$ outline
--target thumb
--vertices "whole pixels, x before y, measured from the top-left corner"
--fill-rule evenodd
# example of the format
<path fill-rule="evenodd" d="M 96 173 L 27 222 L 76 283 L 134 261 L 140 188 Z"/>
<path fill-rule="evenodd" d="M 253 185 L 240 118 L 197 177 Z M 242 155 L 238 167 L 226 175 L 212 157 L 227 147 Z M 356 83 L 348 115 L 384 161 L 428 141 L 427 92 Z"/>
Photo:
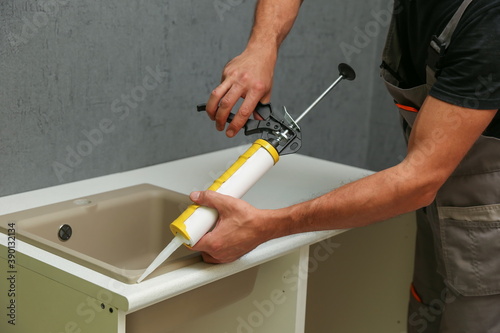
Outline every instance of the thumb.
<path fill-rule="evenodd" d="M 214 191 L 207 190 L 205 191 L 200 191 L 192 192 L 190 195 L 190 199 L 195 203 L 199 205 L 208 207 L 212 208 L 216 208 L 218 203 L 223 195 L 218 193 Z"/>

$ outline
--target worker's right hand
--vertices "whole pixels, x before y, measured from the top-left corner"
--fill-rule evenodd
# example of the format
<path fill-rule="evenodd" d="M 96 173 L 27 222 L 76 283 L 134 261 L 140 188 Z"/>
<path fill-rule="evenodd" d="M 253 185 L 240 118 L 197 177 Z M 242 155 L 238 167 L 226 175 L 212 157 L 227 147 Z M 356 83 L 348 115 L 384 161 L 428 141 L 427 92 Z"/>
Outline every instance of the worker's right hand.
<path fill-rule="evenodd" d="M 197 204 L 213 208 L 217 210 L 219 215 L 216 226 L 209 232 L 202 237 L 191 249 L 202 252 L 203 260 L 209 263 L 223 263 L 232 262 L 255 248 L 262 243 L 272 238 L 273 232 L 272 230 L 273 226 L 269 221 L 266 211 L 257 209 L 244 201 L 240 199 L 235 198 L 212 191 L 191 192 L 190 198 Z"/>
<path fill-rule="evenodd" d="M 244 52 L 227 63 L 223 70 L 221 82 L 212 92 L 206 105 L 206 109 L 207 113 L 211 119 L 216 121 L 216 129 L 223 132 L 228 117 L 231 111 L 240 98 L 245 98 L 234 118 L 228 126 L 226 133 L 227 137 L 233 137 L 245 124 L 254 111 L 259 101 L 263 103 L 268 103 L 270 99 L 273 78 L 273 74 L 277 56 L 277 51 L 269 49 L 264 50 L 252 48 L 247 48 Z M 262 119 L 257 114 L 253 115 L 258 119 Z"/>

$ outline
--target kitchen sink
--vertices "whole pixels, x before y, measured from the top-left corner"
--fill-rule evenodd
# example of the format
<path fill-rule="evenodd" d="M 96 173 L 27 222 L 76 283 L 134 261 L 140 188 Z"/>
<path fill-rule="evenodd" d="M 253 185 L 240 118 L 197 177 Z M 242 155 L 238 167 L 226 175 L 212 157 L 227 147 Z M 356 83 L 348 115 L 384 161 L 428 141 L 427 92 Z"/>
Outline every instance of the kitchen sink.
<path fill-rule="evenodd" d="M 138 185 L 70 200 L 58 203 L 0 216 L 0 232 L 6 233 L 9 223 L 15 222 L 16 236 L 23 241 L 111 277 L 126 283 L 135 283 L 148 266 L 173 238 L 168 226 L 191 202 L 186 195 L 149 184 Z M 181 246 L 167 261 L 148 277 L 149 278 L 201 261 L 201 254 Z"/>

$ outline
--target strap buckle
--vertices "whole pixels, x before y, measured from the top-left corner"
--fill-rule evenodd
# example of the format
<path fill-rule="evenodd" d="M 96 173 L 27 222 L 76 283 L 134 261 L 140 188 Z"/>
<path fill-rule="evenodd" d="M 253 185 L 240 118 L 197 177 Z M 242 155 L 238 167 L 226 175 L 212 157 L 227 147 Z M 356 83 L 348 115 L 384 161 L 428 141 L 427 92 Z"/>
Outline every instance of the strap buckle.
<path fill-rule="evenodd" d="M 443 41 L 439 39 L 439 37 L 435 35 L 433 35 L 429 46 L 427 60 L 427 64 L 432 70 L 436 72 L 439 68 L 440 63 L 439 65 L 440 60 L 445 53 L 448 45 Z"/>

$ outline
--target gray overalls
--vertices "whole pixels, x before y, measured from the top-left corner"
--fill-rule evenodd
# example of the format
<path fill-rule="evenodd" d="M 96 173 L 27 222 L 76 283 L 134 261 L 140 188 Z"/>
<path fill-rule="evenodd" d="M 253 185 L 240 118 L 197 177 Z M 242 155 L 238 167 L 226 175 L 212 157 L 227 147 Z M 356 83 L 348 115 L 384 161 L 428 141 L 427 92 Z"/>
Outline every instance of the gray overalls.
<path fill-rule="evenodd" d="M 408 317 L 408 332 L 445 333 L 469 332 L 473 333 L 492 332 L 500 332 L 500 140 L 492 137 L 481 136 L 454 172 L 438 192 L 435 201 L 429 206 L 417 211 L 417 235 L 414 274 Z M 408 110 L 418 111 L 428 94 L 431 87 L 435 81 L 436 64 L 450 42 L 454 31 L 464 12 L 472 0 L 465 0 L 438 38 L 434 36 L 429 49 L 426 84 L 408 89 L 399 88 L 397 78 L 404 77 L 404 68 L 400 65 L 401 53 L 394 17 L 392 21 L 383 55 L 382 76 L 389 91 L 397 104 L 401 105 L 400 114 L 407 141 L 417 113 Z M 458 115 L 456 121 L 466 121 Z"/>

